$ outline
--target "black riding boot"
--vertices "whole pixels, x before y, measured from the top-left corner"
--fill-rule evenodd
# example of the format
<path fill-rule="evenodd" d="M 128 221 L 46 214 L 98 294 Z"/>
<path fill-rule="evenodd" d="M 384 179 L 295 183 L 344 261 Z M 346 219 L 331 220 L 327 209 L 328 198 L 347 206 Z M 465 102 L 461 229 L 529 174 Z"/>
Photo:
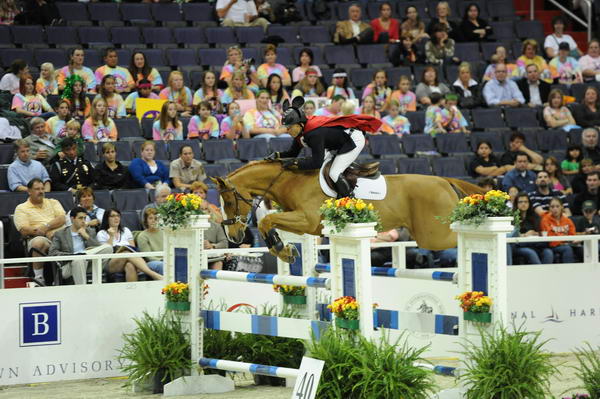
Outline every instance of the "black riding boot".
<path fill-rule="evenodd" d="M 337 181 L 335 183 L 335 187 L 337 194 L 337 199 L 353 196 L 352 189 L 350 185 L 346 179 L 343 174 L 340 174 Z"/>

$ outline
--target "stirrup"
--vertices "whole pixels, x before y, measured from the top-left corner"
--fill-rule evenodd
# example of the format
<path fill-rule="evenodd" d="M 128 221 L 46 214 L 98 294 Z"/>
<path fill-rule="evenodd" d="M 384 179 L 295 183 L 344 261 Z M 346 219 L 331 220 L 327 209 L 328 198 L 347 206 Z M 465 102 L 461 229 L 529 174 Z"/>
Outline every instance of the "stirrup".
<path fill-rule="evenodd" d="M 340 174 L 337 181 L 335 183 L 335 187 L 337 194 L 337 199 L 353 196 L 352 195 L 353 190 L 343 174 Z"/>

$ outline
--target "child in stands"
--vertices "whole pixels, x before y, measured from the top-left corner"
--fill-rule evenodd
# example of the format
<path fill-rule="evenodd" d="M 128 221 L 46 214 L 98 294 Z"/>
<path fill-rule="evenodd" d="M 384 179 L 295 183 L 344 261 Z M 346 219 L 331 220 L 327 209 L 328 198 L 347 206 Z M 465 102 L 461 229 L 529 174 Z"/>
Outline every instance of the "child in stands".
<path fill-rule="evenodd" d="M 137 91 L 131 93 L 127 97 L 124 103 L 125 108 L 128 114 L 135 116 L 136 114 L 136 103 L 138 98 L 159 99 L 158 95 L 152 91 L 152 83 L 147 79 L 141 79 L 138 83 L 137 87 Z"/>
<path fill-rule="evenodd" d="M 99 93 L 95 98 L 103 98 L 107 104 L 108 110 L 108 118 L 118 118 L 125 117 L 126 115 L 125 103 L 122 97 L 116 90 L 116 78 L 112 75 L 105 75 L 102 80 L 99 89 Z"/>
<path fill-rule="evenodd" d="M 387 73 L 383 70 L 379 70 L 374 74 L 372 82 L 368 84 L 363 92 L 362 96 L 363 100 L 370 95 L 375 99 L 375 107 L 378 112 L 384 109 L 387 102 L 393 91 L 387 86 Z"/>
<path fill-rule="evenodd" d="M 58 158 L 63 159 L 65 155 L 62 151 L 62 144 L 65 138 L 69 138 L 73 140 L 77 145 L 77 150 L 78 156 L 83 156 L 85 148 L 83 138 L 82 140 L 80 129 L 81 125 L 77 120 L 71 119 L 65 124 L 66 132 L 65 136 L 58 142 L 54 152 L 53 156 L 58 156 Z"/>
<path fill-rule="evenodd" d="M 40 76 L 36 82 L 36 92 L 41 95 L 45 97 L 49 95 L 58 95 L 58 84 L 56 79 L 55 70 L 53 64 L 49 62 L 41 64 L 40 71 Z"/>
<path fill-rule="evenodd" d="M 202 102 L 214 97 L 219 98 L 223 95 L 223 91 L 217 88 L 216 77 L 215 73 L 211 71 L 206 71 L 203 76 L 202 83 L 198 89 L 194 94 L 193 99 L 193 106 L 196 107 Z"/>
<path fill-rule="evenodd" d="M 391 134 L 395 134 L 401 137 L 406 134 L 410 134 L 410 123 L 408 119 L 400 114 L 400 106 L 397 100 L 392 100 L 389 105 L 388 110 L 388 115 L 382 119 L 383 123 L 381 130 L 386 133 Z"/>
<path fill-rule="evenodd" d="M 307 117 L 307 118 L 314 115 L 316 110 L 316 106 L 314 102 L 311 100 L 307 100 L 309 101 L 306 101 L 303 108 L 304 112 Z"/>
<path fill-rule="evenodd" d="M 183 125 L 177 116 L 177 108 L 175 103 L 171 101 L 167 101 L 162 105 L 160 116 L 153 124 L 153 139 L 157 141 L 161 140 L 166 141 L 179 140 L 183 140 Z"/>
<path fill-rule="evenodd" d="M 353 91 L 349 86 L 348 78 L 347 74 L 343 68 L 336 68 L 332 76 L 333 81 L 331 86 L 327 90 L 326 97 L 331 98 L 337 96 L 341 96 L 345 99 L 356 99 L 355 95 Z"/>
<path fill-rule="evenodd" d="M 59 103 L 57 109 L 57 114 L 46 121 L 46 131 L 54 137 L 60 139 L 64 138 L 67 133 L 66 124 L 70 119 L 69 101 L 62 99 Z"/>
<path fill-rule="evenodd" d="M 118 55 L 115 48 L 107 48 L 104 52 L 104 59 L 105 65 L 102 66 L 96 69 L 95 74 L 96 82 L 102 82 L 105 76 L 110 75 L 114 76 L 115 80 L 115 89 L 116 93 L 130 92 L 135 86 L 135 82 L 128 69 L 118 66 Z"/>
<path fill-rule="evenodd" d="M 200 139 L 205 140 L 211 138 L 219 138 L 219 124 L 216 118 L 211 115 L 212 107 L 210 103 L 206 101 L 204 101 L 199 104 L 198 110 L 198 114 L 190 119 L 188 126 L 188 139 Z"/>
<path fill-rule="evenodd" d="M 363 114 L 372 116 L 378 119 L 381 119 L 381 114 L 376 109 L 376 101 L 374 96 L 373 95 L 369 95 L 363 98 L 363 104 L 360 110 L 360 113 Z"/>
<path fill-rule="evenodd" d="M 417 106 L 417 102 L 415 93 L 410 90 L 412 82 L 411 78 L 404 75 L 400 77 L 398 84 L 398 89 L 392 92 L 389 98 L 386 107 L 387 110 L 391 101 L 397 101 L 399 105 L 399 110 L 402 115 L 404 115 L 408 112 L 412 112 L 416 111 Z"/>
<path fill-rule="evenodd" d="M 458 94 L 450 93 L 445 96 L 445 103 L 444 108 L 442 112 L 442 122 L 445 127 L 447 132 L 454 133 L 471 133 L 467 128 L 468 124 L 461 111 L 457 108 L 458 100 Z"/>
<path fill-rule="evenodd" d="M 561 163 L 561 168 L 564 175 L 578 175 L 580 168 L 580 162 L 582 161 L 583 157 L 581 146 L 577 145 L 570 145 L 566 151 L 565 159 Z"/>
<path fill-rule="evenodd" d="M 439 93 L 432 93 L 430 97 L 431 103 L 427 108 L 425 118 L 425 126 L 424 133 L 429 134 L 433 137 L 438 134 L 442 133 L 446 133 L 446 125 L 444 125 L 443 108 L 443 96 Z"/>
<path fill-rule="evenodd" d="M 92 103 L 91 116 L 86 119 L 82 127 L 82 135 L 85 141 L 89 141 L 93 143 L 111 141 L 116 141 L 118 137 L 118 134 L 116 126 L 113 120 L 108 115 L 108 107 L 105 100 L 101 97 L 96 97 Z"/>
<path fill-rule="evenodd" d="M 34 83 L 33 78 L 29 75 L 24 75 L 20 80 L 19 93 L 15 94 L 12 101 L 12 110 L 16 111 L 19 114 L 28 117 L 40 116 L 46 118 L 54 115 L 51 107 L 43 96 L 35 92 Z"/>
<path fill-rule="evenodd" d="M 71 116 L 77 119 L 83 120 L 89 116 L 91 111 L 91 104 L 89 99 L 86 95 L 85 82 L 79 75 L 73 74 L 65 79 L 65 88 L 61 97 L 69 102 L 69 107 Z"/>
<path fill-rule="evenodd" d="M 228 116 L 221 121 L 220 128 L 220 137 L 222 137 L 233 140 L 240 138 L 250 138 L 244 126 L 242 117 L 240 107 L 236 102 L 232 102 L 227 106 Z"/>
<path fill-rule="evenodd" d="M 172 71 L 169 76 L 168 81 L 168 86 L 161 91 L 159 95 L 160 99 L 165 99 L 174 102 L 178 111 L 182 117 L 190 117 L 192 112 L 193 96 L 191 90 L 184 85 L 184 81 L 182 73 L 178 71 Z"/>

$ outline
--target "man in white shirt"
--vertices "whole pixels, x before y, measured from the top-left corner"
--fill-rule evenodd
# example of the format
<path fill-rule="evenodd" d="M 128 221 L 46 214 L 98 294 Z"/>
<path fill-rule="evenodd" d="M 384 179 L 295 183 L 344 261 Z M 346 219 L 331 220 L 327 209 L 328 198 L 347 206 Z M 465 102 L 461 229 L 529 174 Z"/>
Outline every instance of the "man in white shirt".
<path fill-rule="evenodd" d="M 269 23 L 265 18 L 259 17 L 254 1 L 250 0 L 218 0 L 216 4 L 216 11 L 218 16 L 222 21 L 222 26 L 231 27 L 263 26 L 265 32 Z"/>
<path fill-rule="evenodd" d="M 362 12 L 360 6 L 355 3 L 348 8 L 348 13 L 349 19 L 344 21 L 337 22 L 333 40 L 334 43 L 339 44 L 373 43 L 373 31 L 370 25 L 364 21 L 361 20 L 361 16 Z"/>
<path fill-rule="evenodd" d="M 488 106 L 498 106 L 517 107 L 525 103 L 523 95 L 514 81 L 507 79 L 507 68 L 505 64 L 497 64 L 494 73 L 496 78 L 491 80 L 484 86 L 483 95 Z"/>

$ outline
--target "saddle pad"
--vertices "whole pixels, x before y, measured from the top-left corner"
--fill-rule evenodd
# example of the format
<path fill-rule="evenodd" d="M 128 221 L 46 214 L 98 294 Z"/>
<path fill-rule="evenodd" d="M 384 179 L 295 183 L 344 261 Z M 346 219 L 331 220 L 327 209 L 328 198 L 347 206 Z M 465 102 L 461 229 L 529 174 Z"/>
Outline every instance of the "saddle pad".
<path fill-rule="evenodd" d="M 382 200 L 386 197 L 387 191 L 387 184 L 384 176 L 382 175 L 375 179 L 362 178 L 358 177 L 356 186 L 354 190 L 354 196 L 357 198 L 367 200 Z M 323 175 L 323 169 L 327 161 L 327 157 L 320 170 L 319 177 L 319 183 L 324 194 L 330 197 L 336 198 L 337 193 L 327 185 Z"/>

